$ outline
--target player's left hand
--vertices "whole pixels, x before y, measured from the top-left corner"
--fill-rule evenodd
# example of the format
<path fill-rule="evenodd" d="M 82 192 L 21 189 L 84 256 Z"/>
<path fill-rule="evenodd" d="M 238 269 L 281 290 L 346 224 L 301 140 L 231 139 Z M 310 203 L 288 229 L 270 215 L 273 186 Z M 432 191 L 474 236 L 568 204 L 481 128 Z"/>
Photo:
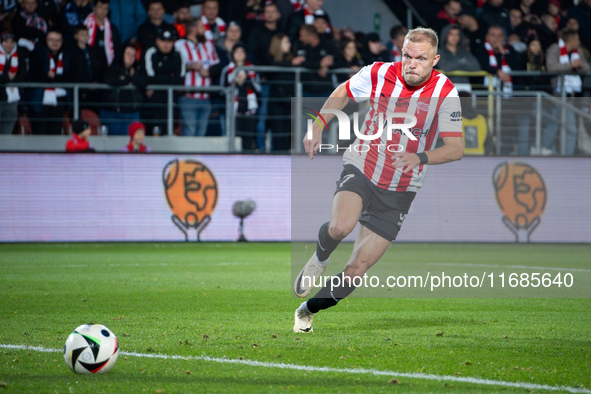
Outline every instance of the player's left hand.
<path fill-rule="evenodd" d="M 420 164 L 420 160 L 419 156 L 415 153 L 403 152 L 398 153 L 394 153 L 392 156 L 393 160 L 394 160 L 393 165 L 396 169 L 402 168 L 402 173 L 406 173 L 406 172 L 410 171 Z"/>

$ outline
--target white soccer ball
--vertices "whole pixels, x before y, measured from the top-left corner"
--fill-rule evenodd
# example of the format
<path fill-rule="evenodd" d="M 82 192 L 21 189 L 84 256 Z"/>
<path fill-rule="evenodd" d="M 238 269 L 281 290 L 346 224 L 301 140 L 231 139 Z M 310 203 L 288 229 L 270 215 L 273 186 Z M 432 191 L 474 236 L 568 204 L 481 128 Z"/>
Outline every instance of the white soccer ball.
<path fill-rule="evenodd" d="M 65 344 L 64 351 L 64 358 L 67 365 L 73 372 L 83 374 L 106 373 L 114 366 L 118 358 L 119 352 L 119 347 L 117 339 L 115 335 L 111 330 L 104 326 L 99 324 L 86 324 L 78 327 L 70 334 Z"/>

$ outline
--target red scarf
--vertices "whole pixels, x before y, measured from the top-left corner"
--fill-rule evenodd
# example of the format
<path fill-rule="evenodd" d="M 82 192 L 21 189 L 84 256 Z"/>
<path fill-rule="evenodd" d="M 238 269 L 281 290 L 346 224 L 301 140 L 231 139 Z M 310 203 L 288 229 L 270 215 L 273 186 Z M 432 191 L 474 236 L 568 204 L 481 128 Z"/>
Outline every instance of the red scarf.
<path fill-rule="evenodd" d="M 110 22 L 108 18 L 104 18 L 104 29 L 105 51 L 106 56 L 108 65 L 111 65 L 115 57 L 113 40 L 112 37 L 112 31 Z M 101 27 L 97 25 L 95 13 L 93 12 L 88 15 L 84 23 L 87 27 L 89 31 L 89 39 L 88 44 L 92 47 L 95 43 L 97 30 Z"/>
<path fill-rule="evenodd" d="M 251 115 L 255 113 L 258 108 L 257 97 L 255 92 L 249 85 L 247 88 L 247 111 L 242 114 L 247 115 Z M 234 62 L 231 62 L 228 66 L 228 83 L 230 84 L 234 81 L 234 76 L 233 71 L 235 70 L 236 66 Z M 255 86 L 257 86 L 256 77 L 257 77 L 256 72 L 252 71 L 248 71 L 247 74 L 248 78 L 252 81 Z M 236 90 L 235 101 L 235 112 L 238 113 L 239 103 L 239 99 L 238 90 Z M 245 61 L 245 66 L 253 66 L 249 61 Z"/>
<path fill-rule="evenodd" d="M 77 136 L 79 135 L 73 134 L 71 139 L 68 140 L 66 144 L 66 152 L 83 152 L 89 150 L 90 146 L 90 144 L 88 140 L 81 138 Z"/>
<path fill-rule="evenodd" d="M 134 150 L 134 147 L 130 139 L 130 143 L 127 146 L 128 151 L 131 152 L 146 152 L 146 146 L 143 144 L 142 143 L 137 151 Z"/>
<path fill-rule="evenodd" d="M 51 53 L 51 52 L 48 54 L 49 58 L 49 71 L 55 73 L 55 75 L 63 75 L 63 52 L 60 52 L 59 56 L 58 57 L 57 67 L 54 59 Z M 55 88 L 47 88 L 46 91 L 55 91 Z"/>
<path fill-rule="evenodd" d="M 36 13 L 30 14 L 23 10 L 20 14 L 26 22 L 27 27 L 35 29 L 40 30 L 45 33 L 47 33 L 47 29 L 48 27 L 46 21 L 40 16 Z"/>
<path fill-rule="evenodd" d="M 491 44 L 487 41 L 485 41 L 484 45 L 487 50 L 489 57 L 489 65 L 494 68 L 498 69 L 498 63 Z M 504 54 L 501 57 L 501 70 L 506 73 L 510 75 L 511 69 L 507 63 Z M 512 79 L 510 76 L 510 82 L 503 82 L 503 92 L 512 92 Z M 507 48 L 504 49 L 507 51 Z"/>
<path fill-rule="evenodd" d="M 3 48 L 0 44 L 0 75 L 4 74 L 5 68 L 6 63 L 10 63 L 9 72 L 13 73 L 17 73 L 19 64 L 18 61 L 17 49 L 16 46 L 12 53 L 10 54 L 5 53 Z"/>
<path fill-rule="evenodd" d="M 202 15 L 201 19 L 204 25 L 206 32 L 205 30 L 205 35 L 206 39 L 210 41 L 214 41 L 213 33 L 210 25 L 205 15 Z M 225 34 L 226 29 L 226 25 L 224 21 L 220 17 L 216 17 L 215 22 L 216 25 L 219 31 L 220 36 L 224 36 Z"/>
<path fill-rule="evenodd" d="M 580 93 L 582 90 L 582 78 L 578 75 L 565 75 L 563 81 L 564 88 L 567 94 Z M 560 38 L 558 43 L 560 52 L 559 63 L 562 64 L 569 64 L 573 61 L 582 59 L 581 58 L 576 48 L 569 53 L 566 47 L 565 43 L 562 38 Z M 560 94 L 560 86 L 558 85 L 557 90 Z"/>

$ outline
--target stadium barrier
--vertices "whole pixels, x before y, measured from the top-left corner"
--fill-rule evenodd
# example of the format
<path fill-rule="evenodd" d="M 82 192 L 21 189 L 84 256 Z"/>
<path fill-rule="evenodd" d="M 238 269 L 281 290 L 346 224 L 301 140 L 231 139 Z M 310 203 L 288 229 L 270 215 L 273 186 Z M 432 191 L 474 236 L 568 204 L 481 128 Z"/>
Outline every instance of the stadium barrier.
<path fill-rule="evenodd" d="M 489 74 L 482 72 L 446 72 L 449 77 L 467 77 L 473 80 L 489 77 L 486 86 L 477 81 L 468 85 L 474 108 L 485 116 L 488 135 L 494 148 L 488 150 L 488 154 L 504 155 L 517 153 L 512 150 L 516 142 L 519 127 L 526 128 L 530 125 L 507 124 L 506 119 L 532 117 L 535 132 L 530 136 L 529 132 L 520 132 L 527 135 L 527 142 L 520 142 L 533 148 L 525 154 L 521 148 L 521 156 L 542 154 L 541 143 L 545 112 L 549 114 L 548 120 L 559 124 L 558 151 L 559 155 L 569 155 L 566 149 L 569 118 L 576 116 L 579 133 L 579 145 L 585 145 L 584 149 L 578 149 L 581 154 L 591 154 L 591 139 L 585 131 L 591 119 L 589 112 L 590 105 L 582 99 L 575 103 L 567 97 L 563 88 L 561 97 L 555 97 L 548 93 L 540 90 L 521 91 L 517 90 L 510 94 L 502 92 L 500 83 L 494 88 Z M 201 88 L 189 88 L 182 86 L 148 86 L 147 89 L 167 92 L 166 111 L 166 134 L 171 136 L 180 134 L 177 119 L 175 124 L 175 110 L 179 107 L 175 102 L 175 95 L 185 92 L 206 92 L 221 98 L 213 103 L 213 112 L 216 120 L 210 123 L 218 125 L 214 134 L 226 139 L 226 152 L 230 153 L 240 151 L 240 137 L 249 135 L 241 130 L 236 130 L 236 117 L 233 110 L 233 98 L 236 92 L 236 83 L 227 86 L 217 85 Z M 291 121 L 291 115 L 278 115 L 261 110 L 278 102 L 292 101 L 292 112 L 303 114 L 301 98 L 305 96 L 305 88 L 311 84 L 303 80 L 302 75 L 316 72 L 299 67 L 289 68 L 270 66 L 237 67 L 233 72 L 252 71 L 265 74 L 282 73 L 293 73 L 293 79 L 289 81 L 279 81 L 293 83 L 294 99 L 259 97 L 261 111 L 252 117 L 257 121 L 257 130 L 254 134 L 258 141 L 258 147 L 270 151 L 268 127 L 264 127 L 265 121 L 273 119 Z M 80 91 L 91 89 L 98 91 L 115 88 L 105 84 L 71 84 L 61 83 L 50 86 L 71 89 L 71 106 L 74 121 L 81 116 Z M 303 117 L 297 116 L 293 118 L 291 137 L 292 141 L 292 153 L 303 154 L 302 140 L 304 131 L 302 125 Z M 548 77 L 562 75 L 562 73 L 512 71 L 514 77 L 530 78 L 542 76 Z M 351 74 L 351 69 L 339 69 L 329 71 L 333 76 L 332 82 L 327 83 L 326 90 L 331 91 L 338 83 L 337 76 Z M 24 88 L 45 88 L 50 85 L 38 83 L 20 83 L 9 85 Z M 511 97 L 518 103 L 525 97 L 531 97 L 531 109 L 513 105 Z M 15 150 L 12 140 L 3 138 L 0 149 L 7 151 Z M 278 81 L 262 80 L 261 85 L 267 88 Z M 107 133 L 106 127 L 101 127 L 96 133 L 101 136 Z M 22 100 L 22 106 L 38 104 Z M 553 112 L 548 106 L 556 106 L 559 110 Z M 123 87 L 115 89 L 133 89 L 133 87 Z M 227 77 L 223 74 L 221 82 Z M 25 134 L 24 126 L 21 133 Z M 100 102 L 93 105 L 100 106 Z"/>
<path fill-rule="evenodd" d="M 162 154 L 140 155 L 105 154 L 0 153 L 0 242 L 127 241 L 236 241 L 239 236 L 240 219 L 233 214 L 233 205 L 238 201 L 252 200 L 257 204 L 254 212 L 244 220 L 244 236 L 250 241 L 296 241 L 315 242 L 319 226 L 328 220 L 335 183 L 342 169 L 342 159 L 334 155 L 319 155 L 312 161 L 302 155 L 214 155 Z M 467 157 L 458 162 L 429 167 L 424 187 L 419 191 L 397 240 L 408 242 L 528 242 L 591 243 L 591 205 L 587 202 L 591 191 L 591 158 L 539 158 Z M 352 241 L 356 234 L 355 230 L 345 241 Z M 567 192 L 577 185 L 577 193 Z"/>

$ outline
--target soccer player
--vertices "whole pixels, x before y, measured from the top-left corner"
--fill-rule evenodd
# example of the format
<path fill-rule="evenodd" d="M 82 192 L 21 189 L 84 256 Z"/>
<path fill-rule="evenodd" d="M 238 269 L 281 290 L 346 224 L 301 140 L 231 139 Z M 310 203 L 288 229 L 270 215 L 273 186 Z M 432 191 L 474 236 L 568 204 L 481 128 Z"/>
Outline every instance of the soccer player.
<path fill-rule="evenodd" d="M 394 130 L 391 140 L 387 140 L 387 132 L 383 132 L 380 141 L 356 140 L 355 145 L 365 144 L 369 149 L 345 151 L 344 168 L 334 194 L 330 221 L 320 227 L 316 251 L 298 275 L 294 285 L 295 294 L 303 299 L 313 291 L 314 280 L 323 274 L 329 262 L 329 257 L 339 244 L 354 228 L 358 220 L 360 225 L 352 254 L 344 270 L 323 288 L 296 310 L 294 332 L 312 332 L 313 315 L 321 310 L 333 307 L 355 289 L 354 284 L 381 258 L 397 235 L 418 189 L 423 185 L 428 165 L 436 165 L 462 159 L 464 148 L 460 104 L 458 94 L 453 84 L 447 77 L 433 69 L 439 60 L 437 35 L 431 28 L 416 28 L 407 33 L 402 50 L 402 61 L 394 63 L 377 62 L 361 69 L 357 74 L 335 89 L 322 109 L 342 110 L 351 98 L 356 102 L 371 100 L 371 109 L 360 133 L 370 136 L 377 133 L 379 115 L 398 113 L 414 114 L 418 123 L 411 130 Z M 322 129 L 314 123 L 311 139 L 307 135 L 304 142 L 306 152 L 312 160 L 322 141 Z M 435 149 L 438 136 L 442 137 L 444 145 Z M 327 124 L 334 115 L 323 115 Z M 409 124 L 408 118 L 397 123 Z"/>

